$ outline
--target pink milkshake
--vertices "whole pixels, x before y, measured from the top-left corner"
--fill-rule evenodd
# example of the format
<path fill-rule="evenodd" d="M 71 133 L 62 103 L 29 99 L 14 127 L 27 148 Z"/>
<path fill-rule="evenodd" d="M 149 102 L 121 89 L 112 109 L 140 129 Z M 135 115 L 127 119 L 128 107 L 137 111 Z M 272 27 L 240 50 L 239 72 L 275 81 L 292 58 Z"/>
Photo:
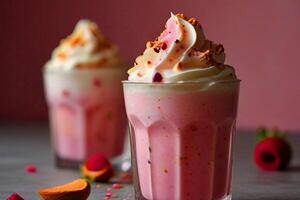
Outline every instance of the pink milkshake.
<path fill-rule="evenodd" d="M 67 167 L 75 167 L 90 155 L 99 152 L 110 158 L 116 157 L 122 153 L 124 140 L 126 129 L 126 118 L 122 92 L 122 87 L 120 82 L 124 77 L 124 70 L 116 47 L 107 40 L 101 33 L 95 23 L 85 20 L 80 20 L 76 26 L 74 32 L 60 43 L 59 47 L 54 50 L 52 58 L 46 65 L 44 71 L 44 82 L 47 100 L 49 107 L 49 114 L 52 136 L 53 145 L 56 155 L 58 166 Z"/>
<path fill-rule="evenodd" d="M 147 48 L 142 55 L 137 58 L 135 65 L 129 72 L 129 81 L 124 82 L 125 101 L 127 114 L 130 124 L 133 166 L 135 171 L 135 181 L 136 199 L 161 200 L 231 200 L 232 143 L 235 130 L 235 124 L 237 112 L 239 82 L 236 78 L 233 68 L 224 64 L 225 55 L 222 46 L 206 40 L 198 21 L 193 18 L 188 19 L 182 15 L 172 15 L 168 21 L 164 32 L 154 42 L 148 42 Z"/>

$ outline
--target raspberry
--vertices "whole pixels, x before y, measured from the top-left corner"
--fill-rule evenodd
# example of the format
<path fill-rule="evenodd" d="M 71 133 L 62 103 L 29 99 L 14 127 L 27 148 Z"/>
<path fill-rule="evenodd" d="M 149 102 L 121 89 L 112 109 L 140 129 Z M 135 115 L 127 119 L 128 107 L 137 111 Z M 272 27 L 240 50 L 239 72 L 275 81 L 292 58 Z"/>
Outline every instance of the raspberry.
<path fill-rule="evenodd" d="M 256 163 L 261 169 L 269 171 L 280 170 L 286 169 L 290 161 L 291 157 L 291 150 L 289 145 L 284 139 L 276 137 L 270 137 L 263 140 L 256 145 L 254 153 L 254 159 Z"/>
<path fill-rule="evenodd" d="M 91 156 L 90 156 L 86 162 L 85 165 L 88 170 L 93 171 L 97 171 L 105 168 L 111 165 L 107 158 L 101 154 L 95 154 Z"/>
<path fill-rule="evenodd" d="M 5 200 L 25 200 L 23 198 L 16 193 L 14 193 Z"/>

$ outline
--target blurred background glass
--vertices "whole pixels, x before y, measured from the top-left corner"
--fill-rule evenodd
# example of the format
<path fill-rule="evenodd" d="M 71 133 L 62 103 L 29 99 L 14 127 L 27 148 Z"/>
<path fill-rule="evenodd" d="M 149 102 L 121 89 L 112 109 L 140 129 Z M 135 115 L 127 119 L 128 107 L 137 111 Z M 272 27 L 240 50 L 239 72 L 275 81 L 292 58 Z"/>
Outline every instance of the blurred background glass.
<path fill-rule="evenodd" d="M 47 110 L 42 83 L 41 68 L 50 57 L 52 50 L 57 46 L 59 41 L 70 33 L 78 20 L 82 18 L 87 18 L 95 21 L 103 32 L 115 43 L 120 46 L 121 53 L 127 63 L 131 64 L 136 56 L 144 50 L 146 41 L 154 38 L 161 30 L 171 11 L 175 13 L 181 12 L 198 18 L 211 40 L 222 43 L 224 45 L 228 63 L 236 67 L 238 76 L 242 80 L 238 122 L 239 128 L 253 128 L 259 125 L 278 126 L 284 129 L 295 130 L 300 128 L 298 121 L 300 117 L 300 95 L 298 74 L 300 70 L 298 60 L 300 27 L 297 23 L 300 18 L 300 1 L 294 0 L 233 1 L 219 1 L 215 0 L 209 1 L 200 0 L 186 1 L 159 0 L 147 1 L 107 1 L 95 0 L 85 1 L 81 0 L 73 1 L 69 0 L 63 1 L 44 1 L 32 0 L 28 1 L 4 0 L 0 3 L 0 66 L 0 89 L 1 93 L 0 104 L 0 120 L 34 121 L 47 120 Z"/>

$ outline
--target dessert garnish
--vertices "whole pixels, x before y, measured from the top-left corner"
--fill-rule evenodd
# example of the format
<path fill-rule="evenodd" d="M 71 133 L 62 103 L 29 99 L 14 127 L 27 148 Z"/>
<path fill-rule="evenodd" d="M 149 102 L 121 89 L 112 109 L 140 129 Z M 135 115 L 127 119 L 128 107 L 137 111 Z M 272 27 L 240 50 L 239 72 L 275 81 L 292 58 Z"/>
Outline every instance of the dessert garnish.
<path fill-rule="evenodd" d="M 88 158 L 84 165 L 81 166 L 81 171 L 84 176 L 94 181 L 108 181 L 111 177 L 113 174 L 113 169 L 111 164 L 107 158 L 106 157 L 99 153 L 93 155 Z"/>
<path fill-rule="evenodd" d="M 181 14 L 171 14 L 171 16 L 166 23 L 165 29 L 155 40 L 146 42 L 146 48 L 142 54 L 136 58 L 134 65 L 128 72 L 130 81 L 155 82 L 172 82 L 198 80 L 229 80 L 236 79 L 234 69 L 230 66 L 224 64 L 225 60 L 225 55 L 223 46 L 207 39 L 200 23 L 195 17 L 188 18 Z"/>
<path fill-rule="evenodd" d="M 257 166 L 262 169 L 268 171 L 283 170 L 287 168 L 290 162 L 292 153 L 291 147 L 286 138 L 287 134 L 277 129 L 274 129 L 270 131 L 265 128 L 259 128 L 257 131 L 257 138 L 258 142 L 255 147 L 254 155 L 254 159 Z"/>
<path fill-rule="evenodd" d="M 28 173 L 36 173 L 37 171 L 37 170 L 36 166 L 32 164 L 27 164 L 29 165 L 25 166 L 25 171 Z"/>
<path fill-rule="evenodd" d="M 12 193 L 6 200 L 24 200 L 20 195 L 16 193 Z"/>
<path fill-rule="evenodd" d="M 119 189 L 124 187 L 123 184 L 119 183 L 115 183 L 111 186 L 115 189 Z"/>
<path fill-rule="evenodd" d="M 76 180 L 71 182 L 64 185 L 57 186 L 49 188 L 43 189 L 38 190 L 38 194 L 45 200 L 86 200 L 88 197 L 90 193 L 90 185 L 86 180 L 82 179 L 78 179 Z"/>
<path fill-rule="evenodd" d="M 95 23 L 89 20 L 80 20 L 76 25 L 75 30 L 71 34 L 61 41 L 59 45 L 53 52 L 50 61 L 47 62 L 46 66 L 46 70 L 64 71 L 73 70 L 80 70 L 97 69 L 105 67 L 118 67 L 121 62 L 121 58 L 119 54 L 118 48 L 106 37 L 105 37 L 101 31 Z"/>

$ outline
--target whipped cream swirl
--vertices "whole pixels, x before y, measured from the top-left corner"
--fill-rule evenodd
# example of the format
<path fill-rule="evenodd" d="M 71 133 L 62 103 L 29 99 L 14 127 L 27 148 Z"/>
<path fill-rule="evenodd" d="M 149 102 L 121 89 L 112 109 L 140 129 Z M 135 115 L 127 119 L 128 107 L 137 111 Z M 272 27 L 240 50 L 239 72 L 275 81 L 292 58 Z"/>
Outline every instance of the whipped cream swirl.
<path fill-rule="evenodd" d="M 206 39 L 200 24 L 195 18 L 187 18 L 181 14 L 173 15 L 171 12 L 171 16 L 166 24 L 166 28 L 159 37 L 152 41 L 147 42 L 146 49 L 142 55 L 136 58 L 135 65 L 128 72 L 130 81 L 153 82 L 176 82 L 180 81 L 211 80 L 219 80 L 236 79 L 235 72 L 232 67 L 224 64 L 225 58 L 224 47 L 220 44 L 216 44 Z"/>
<path fill-rule="evenodd" d="M 119 65 L 121 61 L 117 47 L 110 42 L 101 32 L 96 24 L 88 20 L 80 20 L 77 24 L 72 34 L 61 41 L 58 47 L 53 51 L 52 55 L 51 60 L 47 62 L 45 66 L 47 70 L 62 70 L 85 69 L 95 69 L 105 67 L 114 67 Z"/>

